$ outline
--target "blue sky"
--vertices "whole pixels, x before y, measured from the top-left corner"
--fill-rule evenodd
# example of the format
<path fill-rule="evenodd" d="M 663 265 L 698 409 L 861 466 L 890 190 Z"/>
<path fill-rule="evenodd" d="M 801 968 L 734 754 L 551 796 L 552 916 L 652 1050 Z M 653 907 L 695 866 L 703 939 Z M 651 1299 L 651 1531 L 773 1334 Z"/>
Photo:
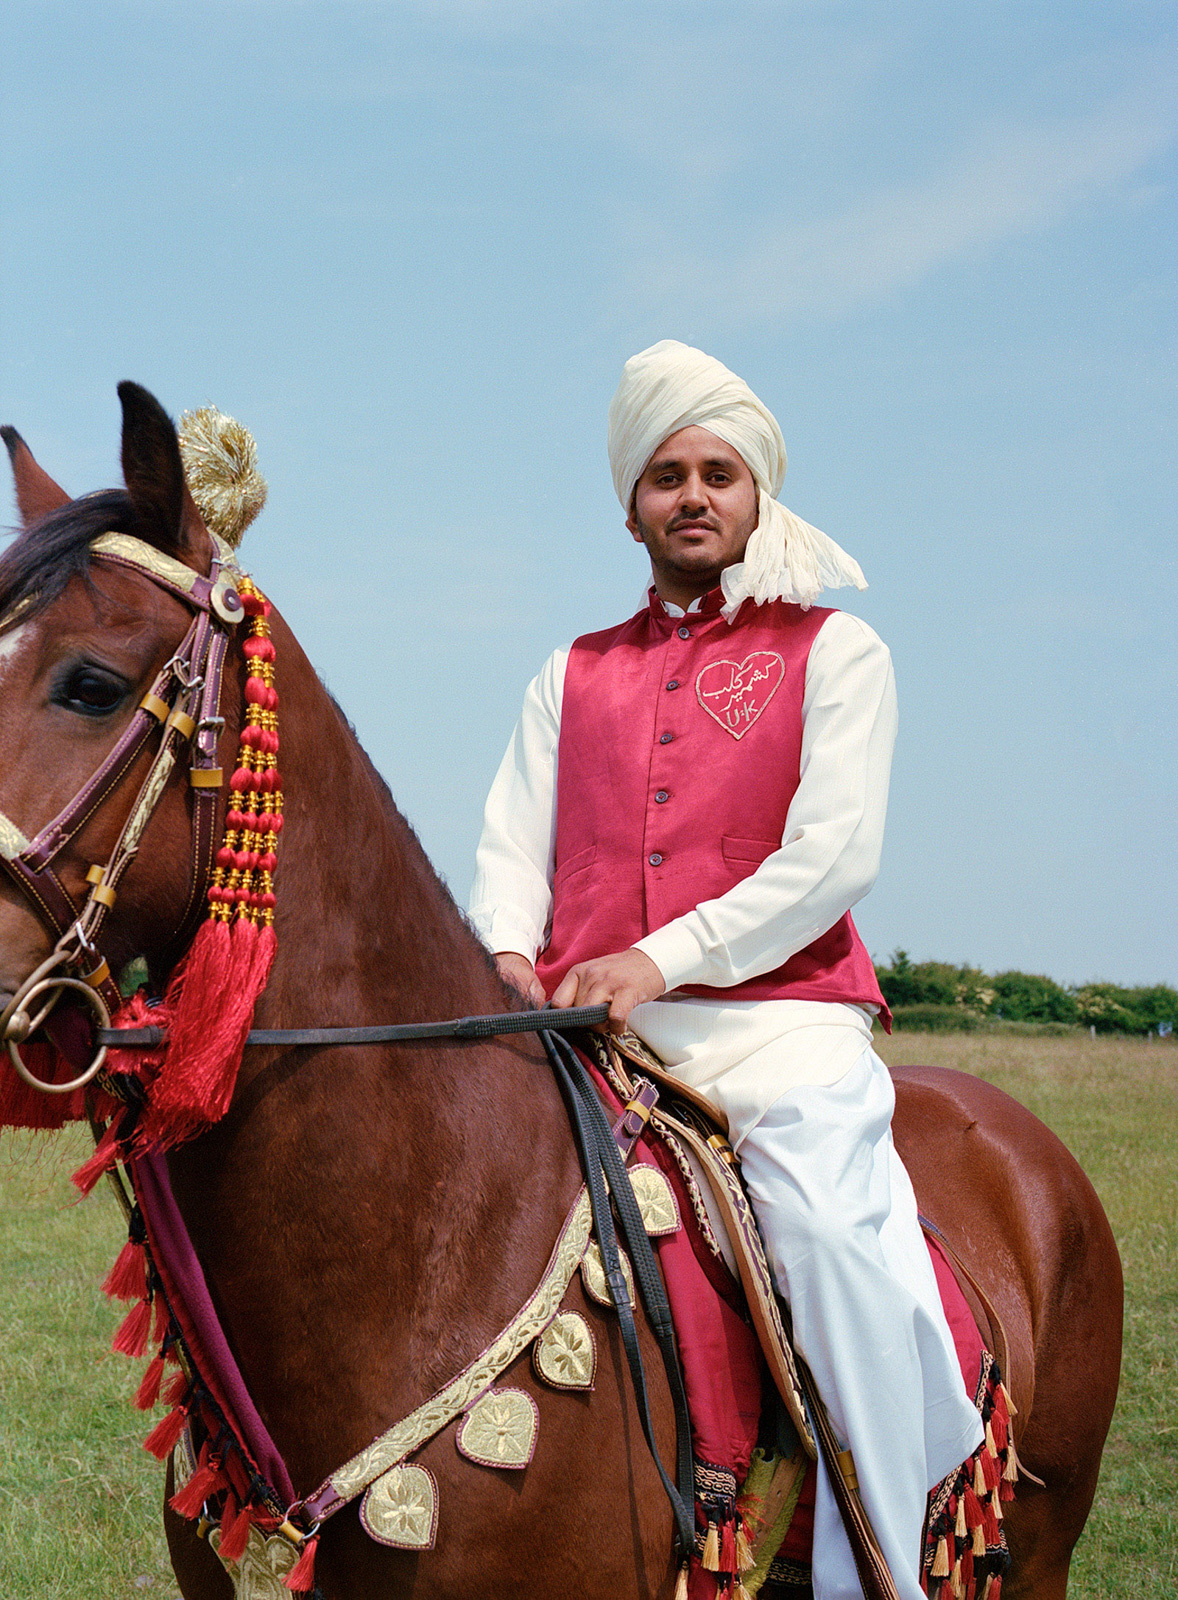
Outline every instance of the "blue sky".
<path fill-rule="evenodd" d="M 841 598 L 885 637 L 896 659 L 902 720 L 882 878 L 857 915 L 869 949 L 1086 978 L 1178 982 L 1175 849 L 1174 212 L 1174 19 L 1165 6 L 1123 3 L 691 3 L 434 0 L 7 3 L 0 32 L 0 410 L 73 493 L 117 482 L 118 379 L 135 377 L 176 413 L 212 400 L 255 432 L 272 497 L 243 552 L 351 716 L 441 871 L 464 899 L 484 796 L 529 678 L 551 648 L 634 610 L 644 573 L 612 493 L 604 449 L 606 408 L 625 357 L 662 336 L 699 343 L 741 373 L 779 416 L 791 457 L 782 499 L 859 558 L 872 587 Z"/>

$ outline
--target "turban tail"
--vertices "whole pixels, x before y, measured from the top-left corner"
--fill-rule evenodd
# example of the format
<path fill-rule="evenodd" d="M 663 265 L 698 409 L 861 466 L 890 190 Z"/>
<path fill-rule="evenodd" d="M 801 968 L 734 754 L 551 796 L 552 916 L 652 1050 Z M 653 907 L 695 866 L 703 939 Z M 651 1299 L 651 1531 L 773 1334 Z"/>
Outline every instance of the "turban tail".
<path fill-rule="evenodd" d="M 745 598 L 760 604 L 777 598 L 809 608 L 824 588 L 867 587 L 860 566 L 826 535 L 794 515 L 776 499 L 787 467 L 784 441 L 776 419 L 740 378 L 705 353 L 673 340 L 663 340 L 628 360 L 609 410 L 608 449 L 615 490 L 628 512 L 634 486 L 658 446 L 671 435 L 692 424 L 706 429 L 737 450 L 752 473 L 758 489 L 758 521 L 741 562 L 725 569 L 720 580 L 726 603 L 722 613 L 731 621 Z"/>

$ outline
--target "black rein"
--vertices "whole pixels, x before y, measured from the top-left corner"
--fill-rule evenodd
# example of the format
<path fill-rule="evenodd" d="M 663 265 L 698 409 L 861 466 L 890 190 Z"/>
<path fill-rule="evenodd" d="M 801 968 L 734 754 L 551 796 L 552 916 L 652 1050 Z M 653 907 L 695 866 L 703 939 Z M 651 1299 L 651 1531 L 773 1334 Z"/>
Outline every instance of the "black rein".
<path fill-rule="evenodd" d="M 608 1020 L 609 1006 L 601 1005 L 560 1010 L 530 1011 L 475 1016 L 440 1022 L 347 1027 L 254 1029 L 247 1035 L 246 1044 L 303 1046 L 362 1045 L 440 1039 L 480 1040 L 508 1034 L 549 1031 L 563 1033 L 602 1025 Z M 151 1026 L 135 1029 L 108 1028 L 96 1030 L 96 1044 L 110 1048 L 156 1048 L 167 1041 L 166 1029 Z"/>

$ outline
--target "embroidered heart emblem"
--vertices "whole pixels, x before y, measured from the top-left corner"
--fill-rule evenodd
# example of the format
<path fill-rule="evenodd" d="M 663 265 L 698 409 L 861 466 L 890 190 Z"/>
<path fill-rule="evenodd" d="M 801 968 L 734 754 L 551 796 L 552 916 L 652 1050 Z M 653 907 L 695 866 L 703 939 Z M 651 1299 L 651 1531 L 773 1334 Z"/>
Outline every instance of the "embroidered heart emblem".
<path fill-rule="evenodd" d="M 784 677 L 784 661 L 776 652 L 759 651 L 751 654 L 739 663 L 728 660 L 714 661 L 700 671 L 696 681 L 697 697 L 702 708 L 738 741 L 762 715 Z"/>

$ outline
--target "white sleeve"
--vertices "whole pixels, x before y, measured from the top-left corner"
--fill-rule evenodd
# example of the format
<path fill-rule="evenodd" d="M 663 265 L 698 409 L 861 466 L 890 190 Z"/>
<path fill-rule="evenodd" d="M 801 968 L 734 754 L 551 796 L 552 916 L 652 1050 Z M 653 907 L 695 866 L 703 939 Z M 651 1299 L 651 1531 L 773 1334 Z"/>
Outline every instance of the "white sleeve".
<path fill-rule="evenodd" d="M 569 651 L 556 650 L 527 689 L 518 723 L 487 798 L 469 909 L 476 931 L 494 953 L 517 952 L 533 961 L 546 938 L 551 917 L 556 825 L 556 775 L 562 696 Z"/>
<path fill-rule="evenodd" d="M 878 872 L 896 727 L 895 685 L 889 652 L 868 625 L 848 613 L 834 612 L 815 637 L 808 660 L 804 695 L 800 782 L 788 810 L 782 846 L 734 888 L 636 942 L 660 969 L 670 990 L 686 983 L 729 987 L 776 968 L 831 927 L 870 889 Z"/>

